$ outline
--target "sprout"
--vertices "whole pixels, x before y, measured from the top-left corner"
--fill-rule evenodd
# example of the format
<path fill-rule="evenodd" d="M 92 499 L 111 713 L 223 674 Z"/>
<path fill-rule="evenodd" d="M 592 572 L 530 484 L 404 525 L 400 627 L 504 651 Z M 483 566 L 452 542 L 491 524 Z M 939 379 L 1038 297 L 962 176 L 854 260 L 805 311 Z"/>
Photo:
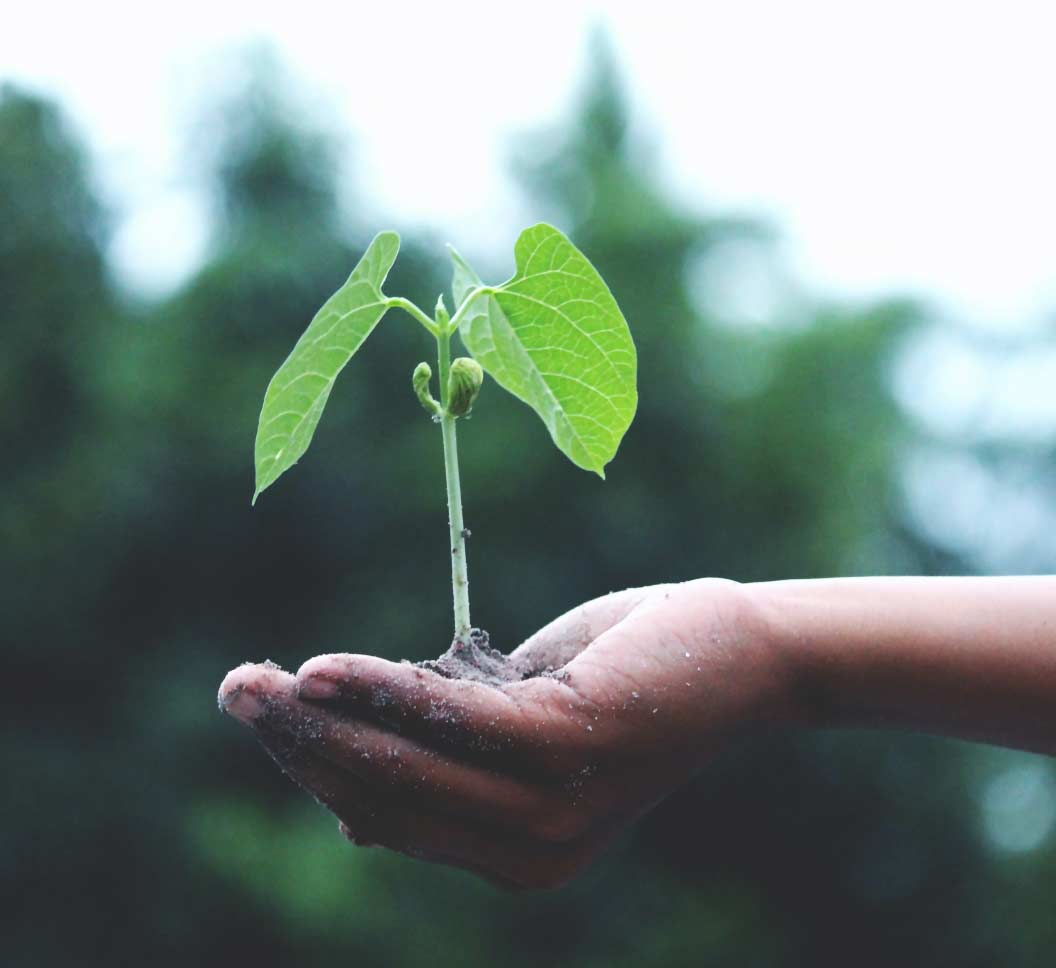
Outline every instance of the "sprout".
<path fill-rule="evenodd" d="M 465 416 L 470 413 L 478 395 L 483 381 L 483 371 L 479 363 L 470 358 L 460 357 L 453 361 L 449 371 L 447 408 L 449 413 L 457 417 Z"/>
<path fill-rule="evenodd" d="M 523 231 L 514 246 L 516 274 L 501 285 L 487 285 L 453 249 L 452 313 L 439 296 L 432 318 L 408 298 L 388 295 L 382 290 L 399 251 L 400 237 L 392 231 L 377 234 L 345 283 L 325 302 L 269 384 L 259 419 L 255 449 L 256 483 L 253 500 L 298 462 L 310 443 L 338 375 L 390 309 L 399 309 L 415 320 L 436 340 L 440 402 L 430 392 L 432 369 L 424 361 L 413 370 L 412 387 L 421 404 L 441 430 L 447 498 L 455 636 L 463 646 L 471 641 L 467 566 L 456 429 L 457 419 L 470 413 L 481 388 L 485 368 L 494 382 L 531 407 L 544 422 L 556 447 L 575 464 L 604 478 L 604 467 L 612 458 L 637 409 L 637 355 L 627 324 L 606 284 L 584 255 L 557 229 L 542 222 Z M 456 333 L 471 356 L 451 361 L 451 342 Z"/>
<path fill-rule="evenodd" d="M 415 392 L 424 409 L 435 419 L 439 419 L 442 411 L 439 403 L 432 397 L 429 386 L 432 375 L 432 370 L 426 362 L 420 362 L 412 373 L 412 384 Z"/>

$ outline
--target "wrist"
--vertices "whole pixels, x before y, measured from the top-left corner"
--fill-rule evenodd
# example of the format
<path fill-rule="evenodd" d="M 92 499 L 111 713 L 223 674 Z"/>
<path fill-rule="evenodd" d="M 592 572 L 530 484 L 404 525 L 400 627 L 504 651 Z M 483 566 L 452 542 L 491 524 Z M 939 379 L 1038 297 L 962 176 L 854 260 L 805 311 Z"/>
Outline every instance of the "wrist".
<path fill-rule="evenodd" d="M 745 725 L 793 725 L 809 720 L 802 657 L 786 619 L 776 607 L 765 583 L 740 583 L 726 579 L 706 578 L 685 583 L 682 588 L 689 592 L 695 607 L 692 625 L 703 640 L 699 645 L 705 653 L 716 649 L 722 658 L 719 669 L 723 679 L 723 697 L 732 707 L 727 710 L 728 717 Z M 709 692 L 708 708 L 715 709 L 717 696 Z"/>
<path fill-rule="evenodd" d="M 741 586 L 750 605 L 754 625 L 769 657 L 774 685 L 769 704 L 769 718 L 787 725 L 822 727 L 834 725 L 835 707 L 827 682 L 824 663 L 818 661 L 811 647 L 811 603 L 808 596 L 800 595 L 794 582 L 754 582 Z"/>

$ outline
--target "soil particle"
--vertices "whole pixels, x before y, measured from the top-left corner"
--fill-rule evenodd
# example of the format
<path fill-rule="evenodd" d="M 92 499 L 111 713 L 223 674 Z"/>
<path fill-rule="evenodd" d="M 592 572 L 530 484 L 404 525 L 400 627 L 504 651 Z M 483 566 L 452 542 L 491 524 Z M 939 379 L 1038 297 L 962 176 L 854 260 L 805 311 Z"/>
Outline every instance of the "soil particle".
<path fill-rule="evenodd" d="M 565 783 L 565 790 L 570 796 L 571 805 L 576 806 L 582 800 L 582 789 L 585 780 L 592 776 L 596 771 L 596 767 L 592 764 L 588 764 L 581 769 L 575 772 Z"/>
<path fill-rule="evenodd" d="M 473 628 L 470 633 L 469 644 L 464 644 L 456 639 L 445 653 L 435 660 L 430 660 L 415 664 L 420 668 L 432 671 L 446 678 L 477 682 L 496 687 L 523 680 L 537 674 L 490 646 L 488 633 L 480 629 Z"/>

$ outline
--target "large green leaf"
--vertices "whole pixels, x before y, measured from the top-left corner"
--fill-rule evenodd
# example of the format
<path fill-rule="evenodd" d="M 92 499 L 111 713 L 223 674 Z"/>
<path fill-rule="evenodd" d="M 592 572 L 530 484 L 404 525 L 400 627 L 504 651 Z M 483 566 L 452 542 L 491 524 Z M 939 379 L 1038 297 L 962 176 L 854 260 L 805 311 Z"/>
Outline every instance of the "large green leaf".
<path fill-rule="evenodd" d="M 467 348 L 495 381 L 533 408 L 542 419 L 557 447 L 579 466 L 604 476 L 604 466 L 612 459 L 637 410 L 636 351 L 626 322 L 607 286 L 586 257 L 557 228 L 541 223 L 523 231 L 515 246 L 516 273 L 509 281 L 473 299 L 461 323 L 461 334 Z M 453 251 L 455 266 L 453 290 L 456 306 L 481 282 L 471 268 Z"/>
<path fill-rule="evenodd" d="M 256 485 L 253 501 L 284 472 L 296 463 L 308 447 L 337 376 L 381 319 L 387 308 L 382 286 L 399 250 L 399 236 L 393 232 L 382 232 L 375 237 L 345 283 L 322 306 L 268 386 L 259 420 L 255 446 Z"/>

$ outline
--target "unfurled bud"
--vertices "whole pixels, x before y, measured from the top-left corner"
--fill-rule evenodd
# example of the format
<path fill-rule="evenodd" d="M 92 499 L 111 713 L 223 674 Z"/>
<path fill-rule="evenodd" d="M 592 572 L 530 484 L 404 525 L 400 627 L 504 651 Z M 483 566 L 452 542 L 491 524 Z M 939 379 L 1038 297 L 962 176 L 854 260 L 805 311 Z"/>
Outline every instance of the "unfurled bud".
<path fill-rule="evenodd" d="M 442 329 L 450 322 L 450 317 L 444 302 L 443 294 L 441 293 L 438 298 L 434 312 L 435 319 Z"/>
<path fill-rule="evenodd" d="M 454 360 L 450 367 L 448 385 L 448 412 L 457 417 L 465 416 L 469 413 L 479 393 L 483 380 L 483 370 L 477 362 L 470 358 L 461 357 Z"/>
<path fill-rule="evenodd" d="M 432 374 L 431 369 L 427 363 L 421 362 L 414 370 L 412 376 L 412 384 L 415 392 L 424 409 L 436 420 L 441 416 L 441 408 L 438 402 L 432 397 L 429 387 Z"/>

